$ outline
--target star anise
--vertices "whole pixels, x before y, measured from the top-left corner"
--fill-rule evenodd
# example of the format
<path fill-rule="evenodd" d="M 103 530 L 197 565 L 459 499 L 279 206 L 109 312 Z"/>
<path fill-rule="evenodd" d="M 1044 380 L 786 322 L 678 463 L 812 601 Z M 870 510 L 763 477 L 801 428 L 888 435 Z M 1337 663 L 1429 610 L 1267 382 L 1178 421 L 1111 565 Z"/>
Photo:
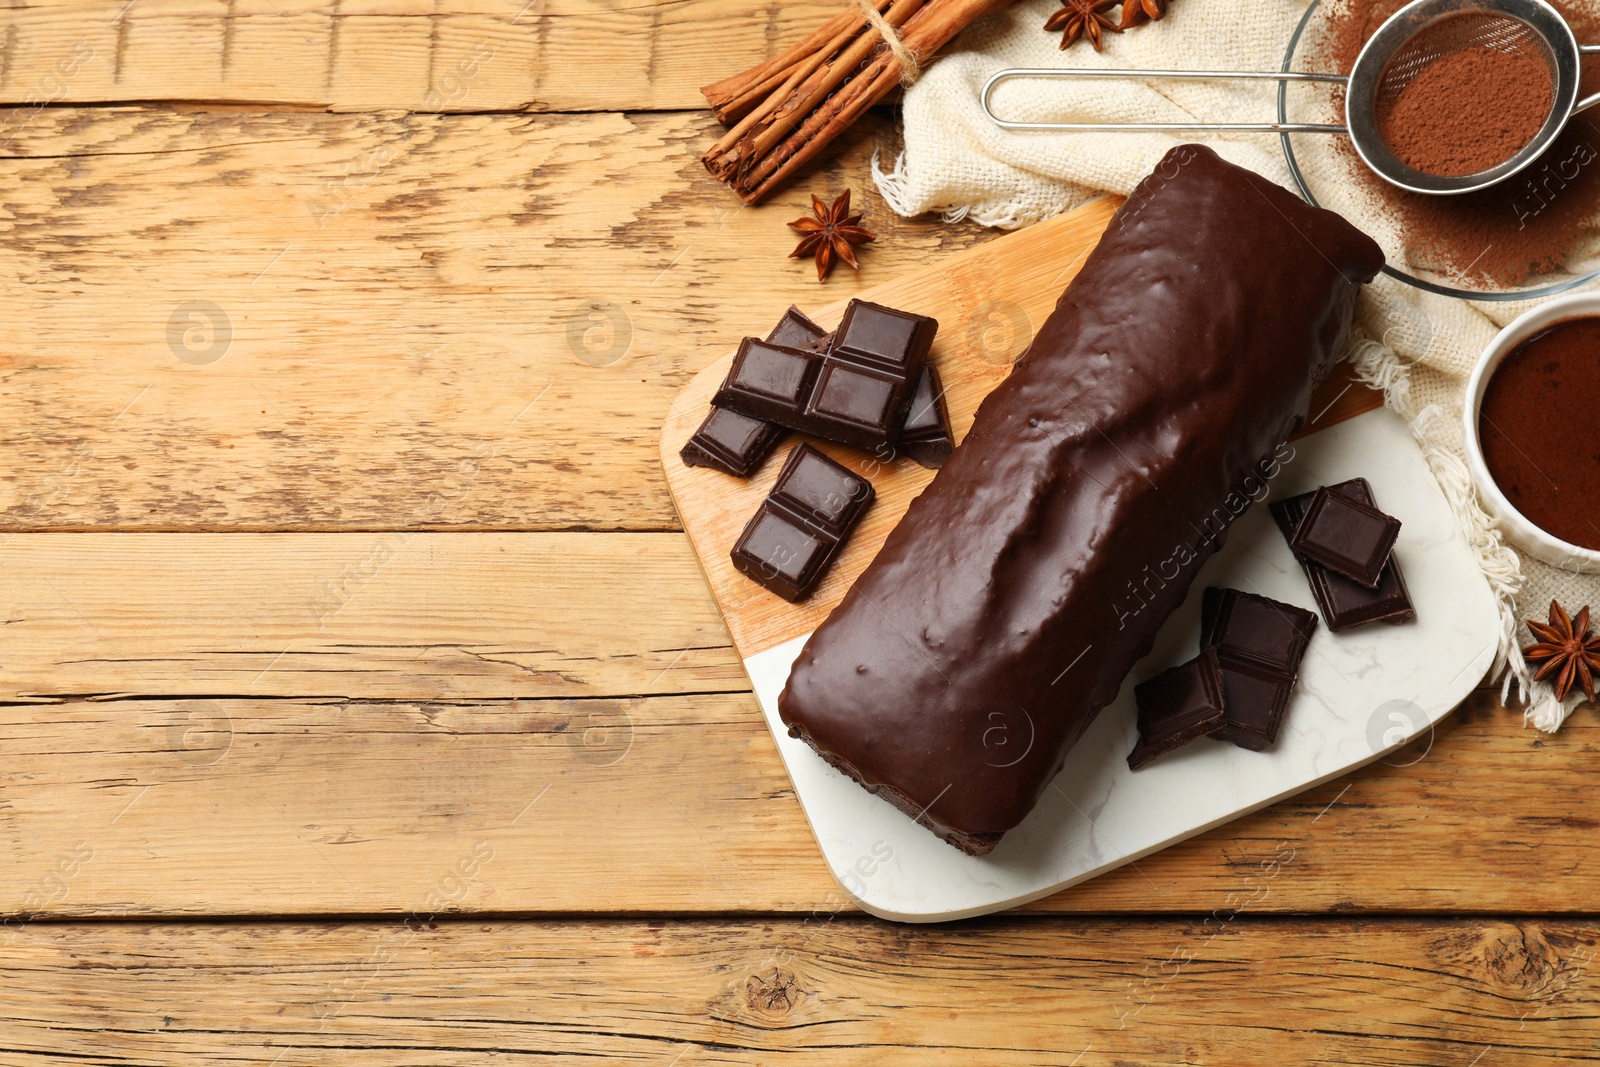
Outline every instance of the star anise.
<path fill-rule="evenodd" d="M 1047 20 L 1044 26 L 1046 32 L 1062 31 L 1063 35 L 1060 49 L 1066 49 L 1080 38 L 1086 38 L 1097 52 L 1102 50 L 1104 32 L 1121 33 L 1121 27 L 1104 13 L 1117 5 L 1118 0 L 1063 0 L 1064 6 Z"/>
<path fill-rule="evenodd" d="M 1159 21 L 1166 12 L 1170 0 L 1124 0 L 1119 30 L 1125 30 L 1152 21 Z"/>
<path fill-rule="evenodd" d="M 875 235 L 858 225 L 863 214 L 849 215 L 851 192 L 847 189 L 835 199 L 830 208 L 813 193 L 812 205 L 815 218 L 802 217 L 788 224 L 792 229 L 805 235 L 789 258 L 814 255 L 819 281 L 826 279 L 839 259 L 856 269 L 860 269 L 852 246 L 875 240 Z"/>
<path fill-rule="evenodd" d="M 1522 650 L 1522 655 L 1531 664 L 1542 663 L 1534 675 L 1534 680 L 1544 680 L 1555 674 L 1554 689 L 1557 700 L 1564 699 L 1575 680 L 1579 682 L 1586 697 L 1591 702 L 1595 701 L 1594 672 L 1600 672 L 1600 639 L 1590 634 L 1590 609 L 1586 604 L 1574 619 L 1553 599 L 1549 609 L 1548 625 L 1527 619 L 1526 624 L 1538 641 Z"/>

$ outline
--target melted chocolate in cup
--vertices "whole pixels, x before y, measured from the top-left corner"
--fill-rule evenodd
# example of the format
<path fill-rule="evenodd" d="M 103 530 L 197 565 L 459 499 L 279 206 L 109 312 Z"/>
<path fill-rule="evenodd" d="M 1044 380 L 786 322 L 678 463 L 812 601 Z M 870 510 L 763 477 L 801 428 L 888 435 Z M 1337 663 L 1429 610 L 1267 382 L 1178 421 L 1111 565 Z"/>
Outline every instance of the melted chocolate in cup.
<path fill-rule="evenodd" d="M 1600 439 L 1590 429 L 1595 412 L 1600 409 L 1600 317 L 1581 317 L 1560 322 L 1520 343 L 1505 356 L 1488 382 L 1479 409 L 1479 433 L 1485 464 L 1493 480 L 1514 508 L 1535 525 L 1556 537 L 1585 549 L 1600 550 Z"/>

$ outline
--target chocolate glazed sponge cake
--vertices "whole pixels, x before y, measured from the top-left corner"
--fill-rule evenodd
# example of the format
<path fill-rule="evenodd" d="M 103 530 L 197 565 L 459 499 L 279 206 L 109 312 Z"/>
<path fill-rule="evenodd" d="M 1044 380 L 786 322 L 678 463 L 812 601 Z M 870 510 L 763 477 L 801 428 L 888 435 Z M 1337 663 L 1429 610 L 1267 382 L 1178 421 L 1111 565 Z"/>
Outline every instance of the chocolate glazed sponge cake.
<path fill-rule="evenodd" d="M 881 551 L 796 659 L 778 707 L 785 724 L 833 765 L 967 853 L 985 854 L 1029 813 L 1097 712 L 1110 701 L 1235 519 L 1276 470 L 1278 446 L 1304 421 L 1311 394 L 1343 348 L 1357 292 L 1384 264 L 1379 246 L 1345 221 L 1197 145 L 1179 146 L 1136 188 L 1007 379 L 981 404 L 970 432 L 890 535 Z"/>

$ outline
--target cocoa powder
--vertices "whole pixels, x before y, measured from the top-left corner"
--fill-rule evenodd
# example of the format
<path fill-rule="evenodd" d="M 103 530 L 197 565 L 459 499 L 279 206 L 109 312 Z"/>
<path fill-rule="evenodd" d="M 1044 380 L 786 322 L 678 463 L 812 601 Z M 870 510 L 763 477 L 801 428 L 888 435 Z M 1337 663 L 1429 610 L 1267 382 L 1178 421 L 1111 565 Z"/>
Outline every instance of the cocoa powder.
<path fill-rule="evenodd" d="M 1541 157 L 1512 179 L 1480 192 L 1453 196 L 1436 196 L 1407 192 L 1387 183 L 1368 169 L 1345 138 L 1338 138 L 1337 149 L 1347 176 L 1377 213 L 1387 217 L 1406 238 L 1409 264 L 1464 288 L 1510 288 L 1538 284 L 1541 276 L 1564 270 L 1574 245 L 1595 220 L 1600 191 L 1600 131 L 1588 113 L 1578 113 Z M 1348 73 L 1367 38 L 1408 0 L 1323 0 L 1323 30 L 1306 68 Z M 1579 6 L 1567 0 L 1554 0 L 1554 6 L 1567 18 L 1580 40 L 1600 40 L 1600 21 L 1592 5 Z M 1593 91 L 1600 78 L 1600 66 L 1593 57 L 1584 58 L 1582 95 Z"/>
<path fill-rule="evenodd" d="M 1393 98 L 1380 94 L 1375 116 L 1380 137 L 1394 155 L 1410 167 L 1431 175 L 1450 177 L 1482 173 L 1506 161 L 1527 145 L 1543 127 L 1553 103 L 1554 85 L 1547 63 L 1531 52 L 1479 46 L 1444 50 L 1416 73 Z M 1455 25 L 1465 20 L 1482 21 L 1484 16 L 1466 15 L 1446 20 L 1420 32 L 1406 50 L 1426 51 L 1436 47 L 1435 42 L 1458 30 Z"/>

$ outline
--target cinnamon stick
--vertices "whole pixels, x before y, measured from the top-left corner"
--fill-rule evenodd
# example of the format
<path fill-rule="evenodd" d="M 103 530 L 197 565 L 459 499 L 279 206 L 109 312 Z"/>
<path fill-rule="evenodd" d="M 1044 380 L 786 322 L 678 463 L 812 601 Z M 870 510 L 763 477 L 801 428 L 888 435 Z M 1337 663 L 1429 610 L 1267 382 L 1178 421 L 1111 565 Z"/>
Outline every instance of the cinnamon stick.
<path fill-rule="evenodd" d="M 762 159 L 822 103 L 841 88 L 876 51 L 882 56 L 892 56 L 884 47 L 876 30 L 871 30 L 848 44 L 842 52 L 814 70 L 785 95 L 776 94 L 752 115 L 761 115 L 760 120 L 739 124 L 746 131 L 738 135 L 736 156 L 718 160 L 718 168 L 734 167 L 744 162 Z M 884 19 L 897 29 L 922 6 L 924 0 L 894 0 Z"/>
<path fill-rule="evenodd" d="M 732 127 L 702 157 L 709 172 L 732 188 L 748 204 L 760 201 L 891 91 L 902 79 L 901 63 L 857 5 L 851 6 L 780 56 L 702 89 L 719 120 Z M 919 67 L 964 27 L 981 16 L 1006 6 L 1011 0 L 889 0 L 886 10 L 881 0 L 875 5 Z"/>

